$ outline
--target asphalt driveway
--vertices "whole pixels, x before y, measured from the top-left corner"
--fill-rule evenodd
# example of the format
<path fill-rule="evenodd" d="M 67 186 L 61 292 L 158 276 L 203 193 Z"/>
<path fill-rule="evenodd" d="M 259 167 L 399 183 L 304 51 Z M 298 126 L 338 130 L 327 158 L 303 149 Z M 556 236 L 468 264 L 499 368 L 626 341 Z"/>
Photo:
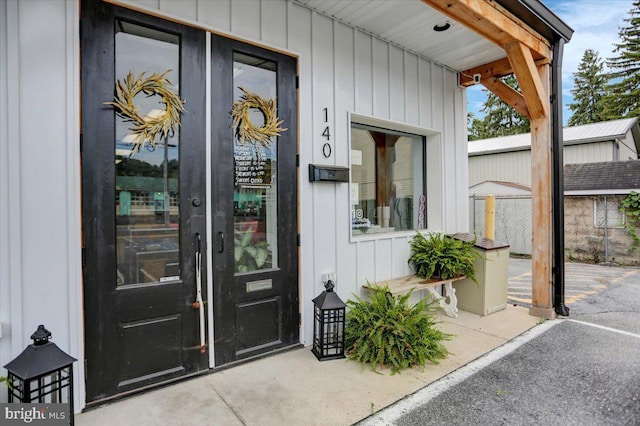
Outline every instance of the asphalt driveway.
<path fill-rule="evenodd" d="M 504 345 L 363 421 L 363 425 L 536 425 L 640 425 L 640 371 L 638 357 L 640 353 L 640 269 L 591 265 L 567 264 L 566 289 L 571 298 L 569 318 L 546 321 Z M 522 282 L 530 279 L 530 260 L 516 259 L 510 267 L 510 297 Z"/>
<path fill-rule="evenodd" d="M 617 283 L 629 279 L 640 280 L 640 268 L 571 263 L 565 263 L 565 304 L 569 306 L 588 297 L 599 293 Z M 512 304 L 529 307 L 531 303 L 531 259 L 510 258 L 509 265 L 508 302 Z"/>

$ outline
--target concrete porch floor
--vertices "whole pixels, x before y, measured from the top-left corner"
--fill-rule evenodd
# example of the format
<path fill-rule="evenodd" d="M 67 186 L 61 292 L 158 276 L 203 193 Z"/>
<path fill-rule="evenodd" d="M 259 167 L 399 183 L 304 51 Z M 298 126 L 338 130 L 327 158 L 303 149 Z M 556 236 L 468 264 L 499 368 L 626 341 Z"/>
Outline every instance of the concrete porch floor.
<path fill-rule="evenodd" d="M 319 362 L 307 347 L 264 358 L 212 374 L 204 375 L 90 410 L 75 417 L 75 424 L 79 426 L 110 425 L 262 425 L 350 425 L 420 389 L 498 347 L 537 324 L 538 319 L 529 315 L 526 307 L 507 306 L 505 310 L 484 317 L 461 310 L 457 319 L 440 316 L 442 330 L 456 336 L 445 344 L 451 354 L 438 365 L 428 365 L 422 370 L 416 368 L 391 376 L 389 370 L 380 369 L 378 374 L 354 361 L 338 360 Z"/>

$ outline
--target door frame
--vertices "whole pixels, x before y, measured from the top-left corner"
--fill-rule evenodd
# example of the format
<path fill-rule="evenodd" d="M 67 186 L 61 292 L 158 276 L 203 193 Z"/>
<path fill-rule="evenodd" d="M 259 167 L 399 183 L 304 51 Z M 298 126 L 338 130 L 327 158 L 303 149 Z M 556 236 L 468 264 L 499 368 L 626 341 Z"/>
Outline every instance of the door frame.
<path fill-rule="evenodd" d="M 162 11 L 139 9 L 127 4 L 98 2 L 121 9 L 123 13 L 134 13 L 146 20 L 161 20 L 204 32 L 205 41 L 203 53 L 198 57 L 205 62 L 205 70 L 204 111 L 204 125 L 201 130 L 204 134 L 207 161 L 205 163 L 206 178 L 205 200 L 211 200 L 215 190 L 212 186 L 211 159 L 214 154 L 210 143 L 214 133 L 213 106 L 211 100 L 212 93 L 211 70 L 211 39 L 218 36 L 241 42 L 265 51 L 287 56 L 295 61 L 295 74 L 298 75 L 299 57 L 297 53 L 282 48 L 266 45 L 258 41 L 251 40 L 227 33 L 221 33 L 206 25 L 201 25 L 164 15 Z M 215 295 L 213 288 L 213 277 L 209 272 L 214 268 L 212 256 L 205 253 L 213 253 L 214 242 L 210 236 L 214 235 L 212 208 L 205 201 L 205 214 L 202 219 L 205 229 L 201 234 L 204 240 L 205 254 L 203 263 L 203 294 L 207 310 L 206 314 L 208 349 L 208 371 L 220 370 L 254 358 L 249 358 L 239 361 L 220 365 L 216 364 L 214 345 L 214 337 L 215 317 L 214 313 Z M 297 76 L 296 79 L 292 107 L 292 111 L 295 118 L 294 125 L 289 128 L 295 145 L 296 163 L 292 177 L 296 184 L 295 195 L 297 201 L 294 208 L 295 214 L 294 233 L 296 240 L 296 269 L 294 278 L 296 282 L 296 299 L 291 304 L 291 309 L 296 311 L 297 346 L 301 345 L 301 327 L 302 315 L 305 310 L 300 302 L 301 288 L 299 230 L 300 201 L 299 160 L 300 149 L 299 142 L 299 89 Z M 88 296 L 84 289 L 82 313 L 85 381 L 83 380 L 85 400 L 85 405 L 94 405 L 94 401 L 88 401 L 89 389 L 86 378 L 89 370 L 86 360 L 98 348 L 92 347 L 92 338 L 87 332 L 87 324 L 88 316 L 99 317 L 95 307 L 102 297 L 99 295 Z M 82 284 L 86 289 L 87 279 L 87 269 L 92 270 L 92 263 L 101 263 L 103 259 L 89 259 L 86 254 L 87 243 L 92 237 L 104 240 L 104 236 L 90 236 L 85 229 L 92 224 L 85 223 L 85 214 L 82 213 Z M 87 155 L 81 150 L 81 176 L 80 180 L 82 188 L 80 200 L 83 213 L 86 208 L 85 200 L 89 185 L 85 182 L 83 156 Z M 78 9 L 82 12 L 86 9 L 85 4 L 93 0 L 81 0 Z M 80 62 L 79 75 L 83 76 L 83 54 L 79 53 Z M 82 52 L 84 44 L 91 41 L 79 36 Z M 99 400 L 98 402 L 127 395 L 123 394 Z M 83 17 L 80 21 L 80 36 L 83 31 Z M 82 98 L 79 103 L 79 109 L 82 113 Z M 82 148 L 83 135 L 81 130 L 80 139 Z M 78 122 L 82 124 L 81 113 Z M 110 317 L 113 312 L 106 312 Z"/>

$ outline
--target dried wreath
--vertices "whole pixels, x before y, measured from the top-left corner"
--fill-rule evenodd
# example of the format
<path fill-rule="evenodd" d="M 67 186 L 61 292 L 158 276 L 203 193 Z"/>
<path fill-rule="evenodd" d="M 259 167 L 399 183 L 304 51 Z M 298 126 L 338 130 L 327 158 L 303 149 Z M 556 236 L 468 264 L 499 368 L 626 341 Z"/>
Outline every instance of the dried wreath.
<path fill-rule="evenodd" d="M 147 142 L 154 148 L 156 143 L 156 138 L 160 135 L 165 138 L 172 136 L 176 129 L 180 124 L 180 114 L 184 112 L 184 102 L 171 88 L 172 84 L 165 76 L 172 70 L 168 70 L 161 74 L 154 73 L 144 79 L 146 72 L 142 72 L 136 79 L 131 71 L 123 81 L 118 80 L 116 85 L 114 101 L 104 103 L 114 107 L 117 113 L 124 121 L 133 123 L 131 130 L 134 136 L 132 155 Z M 165 110 L 154 114 L 147 114 L 144 118 L 140 115 L 138 109 L 133 103 L 135 96 L 142 92 L 148 96 L 159 95 L 165 105 Z"/>
<path fill-rule="evenodd" d="M 271 138 L 279 136 L 281 132 L 288 130 L 279 126 L 284 122 L 278 119 L 276 112 L 276 102 L 275 98 L 267 100 L 256 94 L 250 92 L 241 87 L 238 88 L 244 93 L 240 99 L 234 103 L 231 113 L 232 121 L 231 126 L 235 128 L 236 136 L 243 145 L 246 141 L 257 142 L 266 147 L 270 146 Z M 264 124 L 260 127 L 255 126 L 250 120 L 249 113 L 251 109 L 257 109 L 264 116 Z"/>

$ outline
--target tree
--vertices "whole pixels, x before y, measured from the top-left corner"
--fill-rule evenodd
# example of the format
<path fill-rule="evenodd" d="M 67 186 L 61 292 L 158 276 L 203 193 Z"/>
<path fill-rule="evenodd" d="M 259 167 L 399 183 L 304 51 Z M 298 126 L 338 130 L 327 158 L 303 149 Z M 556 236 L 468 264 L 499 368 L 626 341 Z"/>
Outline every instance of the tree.
<path fill-rule="evenodd" d="M 467 120 L 468 140 L 471 141 L 481 139 L 483 139 L 485 134 L 487 133 L 483 120 L 476 118 L 474 113 L 469 112 L 467 116 Z"/>
<path fill-rule="evenodd" d="M 483 89 L 488 95 L 487 99 L 483 104 L 481 112 L 486 113 L 482 119 L 470 117 L 471 121 L 468 131 L 469 135 L 469 140 L 481 139 L 525 133 L 529 132 L 530 126 L 529 120 L 524 116 L 519 113 L 493 93 Z M 511 75 L 500 79 L 506 84 L 519 91 L 519 87 L 515 76 Z"/>
<path fill-rule="evenodd" d="M 629 17 L 623 20 L 629 25 L 619 29 L 620 43 L 615 44 L 614 52 L 619 55 L 608 59 L 607 64 L 611 71 L 608 75 L 610 82 L 608 86 L 609 93 L 605 99 L 605 109 L 604 113 L 606 119 L 613 119 L 640 116 L 640 0 L 635 0 L 631 9 L 628 13 Z"/>
<path fill-rule="evenodd" d="M 598 52 L 591 49 L 586 49 L 577 70 L 574 74 L 574 88 L 570 91 L 575 102 L 568 105 L 573 114 L 568 121 L 569 126 L 582 125 L 601 121 L 605 119 L 604 113 L 605 105 L 604 101 L 607 93 L 607 76 L 603 73 L 604 62 L 599 56 Z"/>

